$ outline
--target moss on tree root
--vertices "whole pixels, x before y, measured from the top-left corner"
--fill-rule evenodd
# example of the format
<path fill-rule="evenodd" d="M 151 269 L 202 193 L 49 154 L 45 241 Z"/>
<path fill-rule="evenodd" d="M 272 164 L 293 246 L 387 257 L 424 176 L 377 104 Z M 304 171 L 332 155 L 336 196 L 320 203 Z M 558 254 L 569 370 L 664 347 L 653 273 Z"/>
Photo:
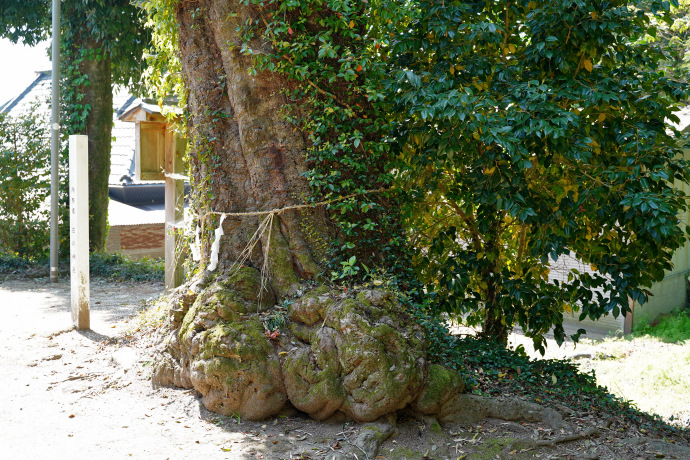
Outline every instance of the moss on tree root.
<path fill-rule="evenodd" d="M 421 393 L 425 405 L 434 405 L 432 400 L 463 390 L 462 379 L 452 371 L 429 365 L 426 359 L 425 342 L 422 330 L 404 310 L 392 293 L 381 290 L 366 290 L 345 294 L 342 290 L 319 286 L 294 301 L 287 313 L 290 326 L 271 334 L 264 325 L 264 316 L 271 310 L 255 292 L 261 285 L 257 270 L 246 267 L 229 277 L 218 277 L 205 284 L 186 311 L 180 307 L 173 309 L 170 323 L 174 329 L 175 340 L 171 341 L 168 352 L 177 368 L 178 381 L 190 381 L 203 396 L 208 409 L 224 412 L 231 410 L 245 418 L 259 416 L 256 410 L 243 411 L 244 401 L 262 399 L 248 394 L 263 392 L 265 401 L 275 405 L 259 413 L 262 417 L 280 412 L 287 403 L 317 419 L 327 418 L 339 412 L 356 421 L 372 421 L 384 415 L 408 407 Z"/>

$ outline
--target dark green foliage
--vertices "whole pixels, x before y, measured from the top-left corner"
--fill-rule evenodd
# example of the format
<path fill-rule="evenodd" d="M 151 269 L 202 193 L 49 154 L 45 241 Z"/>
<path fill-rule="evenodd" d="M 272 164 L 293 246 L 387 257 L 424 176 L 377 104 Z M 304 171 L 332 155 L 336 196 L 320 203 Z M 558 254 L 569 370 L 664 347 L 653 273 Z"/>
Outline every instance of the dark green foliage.
<path fill-rule="evenodd" d="M 442 323 L 438 316 L 433 313 L 433 309 L 426 305 L 412 305 L 407 301 L 403 300 L 414 317 L 416 322 L 423 328 L 427 342 L 428 359 L 433 363 L 441 364 L 458 372 L 463 376 L 468 388 L 478 389 L 478 383 L 473 372 L 469 368 L 462 350 L 458 345 L 459 341 L 458 337 L 450 334 L 446 325 Z"/>
<path fill-rule="evenodd" d="M 664 50 L 664 59 L 660 62 L 666 72 L 678 79 L 686 82 L 690 81 L 690 0 L 680 0 L 671 8 L 670 15 L 660 19 L 652 17 L 652 27 L 648 29 L 647 35 L 644 40 L 658 45 Z"/>
<path fill-rule="evenodd" d="M 63 29 L 62 44 L 71 65 L 78 65 L 80 59 L 99 60 L 109 58 L 112 64 L 112 83 L 126 86 L 135 94 L 140 94 L 142 90 L 140 80 L 143 70 L 142 55 L 150 40 L 150 32 L 144 27 L 145 12 L 130 0 L 65 0 L 62 7 Z M 93 41 L 98 46 L 86 46 L 88 41 Z"/>
<path fill-rule="evenodd" d="M 679 132 L 668 129 L 666 120 L 678 120 L 674 113 L 687 95 L 688 86 L 666 77 L 658 65 L 663 55 L 652 46 L 638 42 L 651 25 L 643 3 L 576 1 L 488 3 L 483 1 L 439 2 L 420 0 L 411 26 L 396 37 L 393 49 L 395 70 L 385 84 L 400 120 L 399 141 L 404 141 L 407 183 L 413 200 L 410 224 L 422 278 L 437 294 L 439 310 L 466 313 L 470 324 L 483 324 L 485 336 L 504 343 L 514 324 L 522 327 L 540 349 L 544 334 L 553 327 L 557 342 L 564 341 L 563 311 L 579 311 L 580 317 L 596 319 L 611 311 L 616 316 L 629 311 L 628 298 L 644 303 L 649 285 L 662 279 L 675 249 L 686 241 L 677 216 L 687 207 L 685 196 L 672 182 L 688 182 L 690 170 L 680 151 Z M 554 282 L 548 277 L 552 262 L 572 254 L 594 269 L 594 273 L 569 272 L 564 283 Z M 669 2 L 652 2 L 652 10 L 662 16 L 668 11 Z"/>
<path fill-rule="evenodd" d="M 533 360 L 526 356 L 523 351 L 507 349 L 494 341 L 472 337 L 456 339 L 456 352 L 464 356 L 466 366 L 477 378 L 479 392 L 491 395 L 516 394 L 540 403 L 560 403 L 579 410 L 588 412 L 607 411 L 622 419 L 634 420 L 638 422 L 653 419 L 657 425 L 675 431 L 675 429 L 664 424 L 655 416 L 650 416 L 640 411 L 632 404 L 610 393 L 608 389 L 597 384 L 594 372 L 586 373 L 579 371 L 577 365 L 567 360 Z"/>
<path fill-rule="evenodd" d="M 87 134 L 91 140 L 89 152 L 90 172 L 89 182 L 90 196 L 90 249 L 101 249 L 105 246 L 107 201 L 107 178 L 110 167 L 110 157 L 112 113 L 112 83 L 127 85 L 134 94 L 141 94 L 140 78 L 144 68 L 141 64 L 143 51 L 150 41 L 150 35 L 144 27 L 145 14 L 135 3 L 128 0 L 62 0 L 61 5 L 61 72 L 62 76 L 61 93 L 61 123 L 63 137 L 73 134 Z M 7 1 L 3 0 L 0 4 L 0 37 L 5 37 L 15 42 L 21 40 L 28 44 L 33 44 L 48 37 L 51 32 L 51 0 Z"/>
<path fill-rule="evenodd" d="M 14 43 L 21 41 L 30 46 L 32 46 L 41 41 L 47 38 L 51 20 L 51 0 L 0 0 L 0 37 L 6 37 Z"/>
<path fill-rule="evenodd" d="M 145 258 L 135 261 L 120 253 L 108 253 L 100 252 L 90 254 L 89 262 L 90 277 L 104 278 L 115 281 L 162 282 L 164 278 L 164 264 L 163 260 Z M 0 252 L 0 274 L 21 274 L 27 272 L 48 274 L 49 261 L 47 257 L 37 258 L 20 257 L 14 254 Z M 58 264 L 69 272 L 69 259 L 64 259 Z"/>
<path fill-rule="evenodd" d="M 142 53 L 150 41 L 150 33 L 144 27 L 145 13 L 136 3 L 129 0 L 61 0 L 61 8 L 62 42 L 65 46 L 63 52 L 75 45 L 79 55 L 67 57 L 74 59 L 101 59 L 108 55 L 113 61 L 113 82 L 130 87 L 135 93 L 140 87 L 138 80 L 143 72 Z M 52 0 L 0 0 L 0 37 L 8 38 L 14 43 L 21 41 L 31 46 L 52 36 Z M 99 48 L 88 51 L 84 45 L 86 39 L 91 39 L 99 44 Z"/>
<path fill-rule="evenodd" d="M 10 254 L 0 251 L 0 274 L 7 274 L 24 271 L 42 265 L 46 265 L 47 267 L 48 262 L 46 258 L 44 258 L 38 261 L 23 257 L 19 257 L 13 254 Z"/>
<path fill-rule="evenodd" d="M 48 140 L 44 134 L 45 121 L 32 113 L 36 112 L 31 110 L 26 114 L 14 118 L 0 112 L 0 252 L 12 254 L 22 258 L 39 258 L 47 255 L 49 239 L 48 207 L 47 202 L 50 192 L 50 183 L 48 173 L 48 166 L 50 153 Z"/>
<path fill-rule="evenodd" d="M 425 330 L 428 343 L 429 361 L 460 371 L 472 393 L 501 396 L 517 395 L 542 404 L 563 404 L 574 409 L 589 412 L 608 411 L 622 422 L 633 421 L 652 429 L 659 428 L 676 432 L 677 428 L 669 426 L 655 416 L 650 416 L 637 409 L 633 404 L 610 393 L 608 389 L 597 384 L 594 372 L 584 373 L 570 360 L 556 360 L 530 359 L 521 347 L 516 350 L 507 349 L 501 343 L 472 336 L 461 337 L 448 334 L 447 328 L 427 310 L 420 309 L 413 313 Z"/>
<path fill-rule="evenodd" d="M 664 53 L 640 40 L 650 31 L 653 16 L 662 21 L 674 2 L 596 2 L 588 0 L 544 2 L 426 1 L 403 2 L 273 1 L 246 0 L 256 6 L 256 15 L 241 26 L 241 51 L 255 58 L 249 72 L 275 72 L 285 77 L 284 94 L 293 107 L 283 115 L 309 138 L 309 178 L 315 201 L 334 200 L 326 209 L 336 237 L 327 261 L 333 278 L 353 281 L 368 273 L 410 276 L 409 242 L 416 246 L 418 272 L 437 302 L 428 314 L 436 315 L 443 311 L 464 313 L 471 324 L 483 323 L 485 335 L 503 343 L 514 324 L 523 327 L 539 349 L 552 326 L 558 343 L 564 341 L 563 315 L 571 310 L 594 320 L 609 312 L 618 315 L 628 312 L 628 297 L 644 303 L 649 285 L 662 278 L 674 251 L 686 241 L 677 217 L 686 207 L 686 196 L 672 185 L 689 180 L 687 162 L 680 159 L 679 134 L 665 126 L 687 95 L 688 87 L 668 77 L 660 66 Z M 554 282 L 549 274 L 553 262 L 571 254 L 592 268 L 592 273 L 569 272 L 564 282 Z M 175 1 L 151 1 L 152 18 L 166 31 L 173 30 Z M 252 50 L 257 35 L 271 43 L 271 49 Z M 399 285 L 404 291 L 415 287 L 407 280 Z M 170 40 L 166 53 L 175 47 Z"/>
<path fill-rule="evenodd" d="M 451 368 L 461 373 L 470 388 L 477 392 L 495 393 L 499 391 L 497 386 L 491 386 L 500 379 L 507 379 L 519 384 L 525 393 L 532 388 L 552 388 L 564 394 L 575 395 L 578 391 L 597 392 L 609 399 L 614 398 L 597 385 L 593 374 L 581 374 L 571 362 L 559 360 L 532 360 L 521 350 L 513 351 L 493 341 L 470 336 L 462 337 L 450 334 L 446 325 L 442 323 L 429 307 L 416 307 L 411 310 L 416 319 L 423 328 L 428 342 L 427 350 L 431 361 Z M 557 380 L 554 384 L 554 374 Z"/>
<path fill-rule="evenodd" d="M 90 250 L 103 250 L 106 243 L 108 188 L 110 165 L 112 114 L 112 84 L 127 85 L 134 94 L 141 94 L 140 79 L 143 69 L 141 63 L 143 52 L 150 38 L 144 26 L 144 12 L 128 0 L 68 0 L 63 3 L 62 39 L 61 43 L 63 84 L 61 90 L 64 134 L 84 134 L 89 136 L 89 220 Z"/>
<path fill-rule="evenodd" d="M 609 400 L 614 400 L 614 396 L 609 394 L 607 390 L 597 385 L 594 374 L 581 373 L 574 364 L 566 360 L 532 360 L 521 350 L 514 351 L 506 348 L 489 340 L 469 336 L 464 338 L 456 338 L 454 345 L 456 352 L 462 355 L 467 368 L 485 380 L 483 390 L 489 393 L 499 393 L 499 385 L 491 387 L 502 379 L 513 381 L 527 393 L 534 392 L 537 388 L 545 397 L 549 392 L 558 393 L 572 397 L 582 393 L 595 393 Z"/>
<path fill-rule="evenodd" d="M 162 260 L 145 258 L 135 261 L 119 253 L 110 253 L 99 252 L 90 254 L 90 275 L 94 277 L 99 277 L 122 281 L 154 281 L 161 282 L 164 278 L 164 263 Z"/>

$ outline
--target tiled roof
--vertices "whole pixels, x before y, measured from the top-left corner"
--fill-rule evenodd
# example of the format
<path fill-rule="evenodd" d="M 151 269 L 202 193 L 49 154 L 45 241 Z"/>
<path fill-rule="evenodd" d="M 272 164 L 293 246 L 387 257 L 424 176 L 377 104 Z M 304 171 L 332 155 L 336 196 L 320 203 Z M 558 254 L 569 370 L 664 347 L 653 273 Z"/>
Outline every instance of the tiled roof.
<path fill-rule="evenodd" d="M 45 113 L 49 118 L 51 110 L 50 102 L 51 98 L 51 71 L 38 71 L 35 79 L 23 92 L 0 107 L 0 112 L 6 113 L 16 116 L 24 114 L 30 111 L 34 103 L 38 103 L 40 112 Z"/>
<path fill-rule="evenodd" d="M 113 99 L 113 106 L 115 109 L 113 118 L 114 122 L 112 130 L 112 136 L 114 139 L 111 149 L 111 170 L 109 178 L 109 184 L 118 185 L 126 183 L 134 179 L 134 156 L 135 148 L 134 123 L 126 123 L 119 120 L 119 115 L 128 109 L 136 99 L 123 89 L 115 92 Z"/>
<path fill-rule="evenodd" d="M 141 225 L 161 223 L 165 221 L 164 204 L 144 206 L 131 206 L 111 199 L 109 202 L 108 213 L 109 226 L 122 226 Z"/>

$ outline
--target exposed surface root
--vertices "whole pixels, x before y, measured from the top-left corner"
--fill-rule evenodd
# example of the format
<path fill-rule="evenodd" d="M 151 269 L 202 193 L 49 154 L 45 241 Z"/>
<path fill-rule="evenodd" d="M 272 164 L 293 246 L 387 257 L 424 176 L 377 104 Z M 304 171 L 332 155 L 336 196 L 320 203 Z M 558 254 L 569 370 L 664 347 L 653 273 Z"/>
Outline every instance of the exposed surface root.
<path fill-rule="evenodd" d="M 525 439 L 514 442 L 510 446 L 509 451 L 526 451 L 534 449 L 538 447 L 550 447 L 555 448 L 558 444 L 576 441 L 599 435 L 599 430 L 595 427 L 588 427 L 579 432 L 558 437 L 551 439 Z"/>
<path fill-rule="evenodd" d="M 445 406 L 443 411 L 438 416 L 440 422 L 476 423 L 487 418 L 493 418 L 511 421 L 540 422 L 545 423 L 554 429 L 560 428 L 563 422 L 561 414 L 554 409 L 525 401 L 516 397 L 500 398 L 487 397 L 467 394 L 459 394 L 454 397 L 452 403 Z"/>
<path fill-rule="evenodd" d="M 228 278 L 219 277 L 205 286 L 197 284 L 198 294 L 190 287 L 171 306 L 168 321 L 168 336 L 155 366 L 152 378 L 154 385 L 194 388 L 202 394 L 204 405 L 210 410 L 225 415 L 239 414 L 243 419 L 260 420 L 279 414 L 287 407 L 293 407 L 317 420 L 324 420 L 340 413 L 357 422 L 371 422 L 409 406 L 416 407 L 430 416 L 441 411 L 466 387 L 458 372 L 427 363 L 425 338 L 422 330 L 399 303 L 394 293 L 379 289 L 351 291 L 322 286 L 303 294 L 281 313 L 275 305 L 275 300 L 263 299 L 258 312 L 255 293 L 261 283 L 258 271 L 245 266 Z M 270 330 L 266 318 L 281 316 L 280 327 Z"/>

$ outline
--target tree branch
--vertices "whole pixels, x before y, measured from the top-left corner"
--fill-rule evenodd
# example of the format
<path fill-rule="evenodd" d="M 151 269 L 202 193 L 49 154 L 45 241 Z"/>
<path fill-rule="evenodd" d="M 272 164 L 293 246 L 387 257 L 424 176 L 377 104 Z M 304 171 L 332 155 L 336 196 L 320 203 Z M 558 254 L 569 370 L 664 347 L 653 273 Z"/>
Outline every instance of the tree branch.
<path fill-rule="evenodd" d="M 441 184 L 439 184 L 439 188 L 444 195 L 447 204 L 454 210 L 458 213 L 467 226 L 469 231 L 473 238 L 475 248 L 478 252 L 482 250 L 482 246 L 481 244 L 482 240 L 477 229 L 472 216 L 468 216 L 456 202 L 448 197 L 448 192 L 446 188 Z"/>
<path fill-rule="evenodd" d="M 523 255 L 526 243 L 526 234 L 527 226 L 528 225 L 523 222 L 521 225 L 519 242 L 517 259 L 518 263 L 522 260 Z"/>

